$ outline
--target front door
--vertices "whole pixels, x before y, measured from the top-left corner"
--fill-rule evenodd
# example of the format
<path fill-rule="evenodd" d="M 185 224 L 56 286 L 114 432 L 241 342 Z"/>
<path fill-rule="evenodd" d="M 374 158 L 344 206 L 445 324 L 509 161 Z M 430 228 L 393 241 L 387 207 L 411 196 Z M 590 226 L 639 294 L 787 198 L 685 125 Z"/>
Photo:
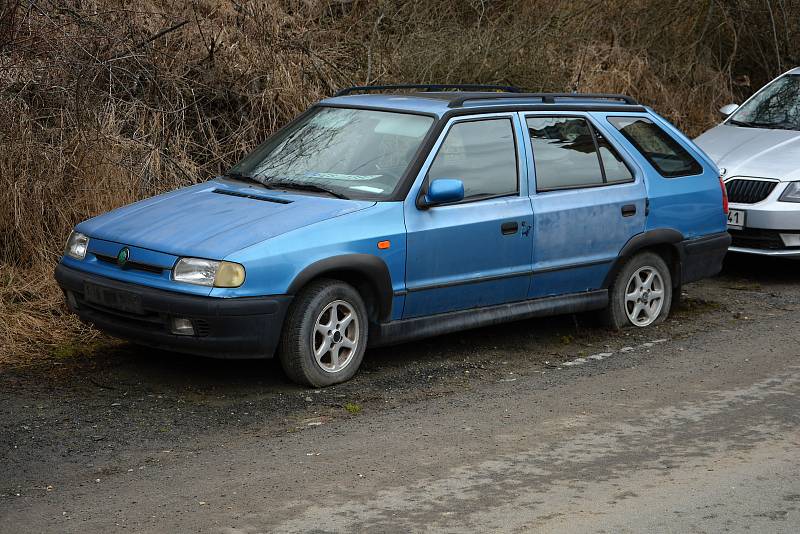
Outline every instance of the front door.
<path fill-rule="evenodd" d="M 531 149 L 535 178 L 531 183 L 534 218 L 533 230 L 534 240 L 533 278 L 528 294 L 530 298 L 587 291 L 600 288 L 617 255 L 631 237 L 645 230 L 647 196 L 643 173 L 629 156 L 623 157 L 623 152 L 614 147 L 602 131 L 584 115 L 537 114 L 524 116 L 526 143 Z"/>
<path fill-rule="evenodd" d="M 510 113 L 477 117 L 453 119 L 435 147 L 405 205 L 407 240 L 406 298 L 403 317 L 408 318 L 521 300 L 525 299 L 529 284 L 532 253 L 532 213 L 530 200 L 527 194 L 527 183 L 518 117 Z M 416 200 L 431 181 L 440 178 L 455 178 L 464 182 L 465 198 L 461 202 L 427 208 L 418 207 Z"/>

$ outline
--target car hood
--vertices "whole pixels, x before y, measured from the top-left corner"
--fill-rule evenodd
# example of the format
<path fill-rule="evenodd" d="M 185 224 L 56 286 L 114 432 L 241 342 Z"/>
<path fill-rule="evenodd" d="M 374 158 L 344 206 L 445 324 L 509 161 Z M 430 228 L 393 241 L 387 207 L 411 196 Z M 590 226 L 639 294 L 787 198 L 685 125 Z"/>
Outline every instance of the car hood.
<path fill-rule="evenodd" d="M 800 132 L 789 130 L 750 128 L 721 124 L 699 136 L 695 141 L 719 166 L 727 170 L 727 176 L 745 176 L 775 178 L 784 181 L 800 180 Z"/>
<path fill-rule="evenodd" d="M 238 250 L 301 227 L 373 206 L 376 202 L 338 199 L 315 195 L 267 190 L 259 186 L 218 179 L 147 199 L 112 211 L 79 224 L 75 229 L 91 237 L 141 247 L 174 255 L 221 259 Z"/>

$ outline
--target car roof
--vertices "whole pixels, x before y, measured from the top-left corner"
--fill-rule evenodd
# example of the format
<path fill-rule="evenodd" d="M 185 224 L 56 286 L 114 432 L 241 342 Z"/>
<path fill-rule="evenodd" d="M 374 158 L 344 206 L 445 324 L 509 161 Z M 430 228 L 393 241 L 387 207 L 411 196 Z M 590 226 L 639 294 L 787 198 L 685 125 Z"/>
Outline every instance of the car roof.
<path fill-rule="evenodd" d="M 454 109 L 482 111 L 491 111 L 496 108 L 513 106 L 523 108 L 534 106 L 538 109 L 565 109 L 574 110 L 582 108 L 589 110 L 599 110 L 606 109 L 619 110 L 624 107 L 626 111 L 645 111 L 643 107 L 630 97 L 610 94 L 522 93 L 476 91 L 432 91 L 400 94 L 387 93 L 350 94 L 323 99 L 321 105 L 380 109 L 403 112 L 423 113 L 441 117 Z"/>

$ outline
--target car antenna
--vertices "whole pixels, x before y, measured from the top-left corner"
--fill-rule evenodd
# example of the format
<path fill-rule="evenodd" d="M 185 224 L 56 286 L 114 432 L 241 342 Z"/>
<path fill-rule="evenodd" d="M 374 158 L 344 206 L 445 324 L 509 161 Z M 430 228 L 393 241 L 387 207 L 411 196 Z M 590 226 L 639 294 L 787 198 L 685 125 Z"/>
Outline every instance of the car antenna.
<path fill-rule="evenodd" d="M 572 88 L 572 93 L 578 93 L 579 89 L 585 62 L 588 46 L 585 46 L 582 54 L 581 61 L 577 78 Z"/>

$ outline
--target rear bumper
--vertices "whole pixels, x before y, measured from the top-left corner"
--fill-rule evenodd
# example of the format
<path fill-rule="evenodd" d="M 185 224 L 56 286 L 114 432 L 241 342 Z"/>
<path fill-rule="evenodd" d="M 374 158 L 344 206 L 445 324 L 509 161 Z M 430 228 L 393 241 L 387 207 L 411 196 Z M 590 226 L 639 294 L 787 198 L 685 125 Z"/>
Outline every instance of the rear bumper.
<path fill-rule="evenodd" d="M 727 232 L 723 232 L 695 239 L 685 240 L 678 244 L 681 254 L 681 283 L 684 284 L 717 275 L 721 271 L 724 258 L 731 243 L 731 237 Z"/>
<path fill-rule="evenodd" d="M 67 296 L 68 308 L 84 321 L 111 335 L 153 347 L 217 358 L 267 358 L 273 355 L 279 340 L 284 318 L 292 297 L 285 295 L 225 299 L 182 294 L 118 281 L 87 273 L 59 264 L 55 271 L 55 278 Z M 87 282 L 110 292 L 125 292 L 137 301 L 136 311 L 124 311 L 86 300 L 85 290 Z M 192 320 L 194 335 L 178 335 L 171 333 L 171 321 L 177 317 Z"/>

